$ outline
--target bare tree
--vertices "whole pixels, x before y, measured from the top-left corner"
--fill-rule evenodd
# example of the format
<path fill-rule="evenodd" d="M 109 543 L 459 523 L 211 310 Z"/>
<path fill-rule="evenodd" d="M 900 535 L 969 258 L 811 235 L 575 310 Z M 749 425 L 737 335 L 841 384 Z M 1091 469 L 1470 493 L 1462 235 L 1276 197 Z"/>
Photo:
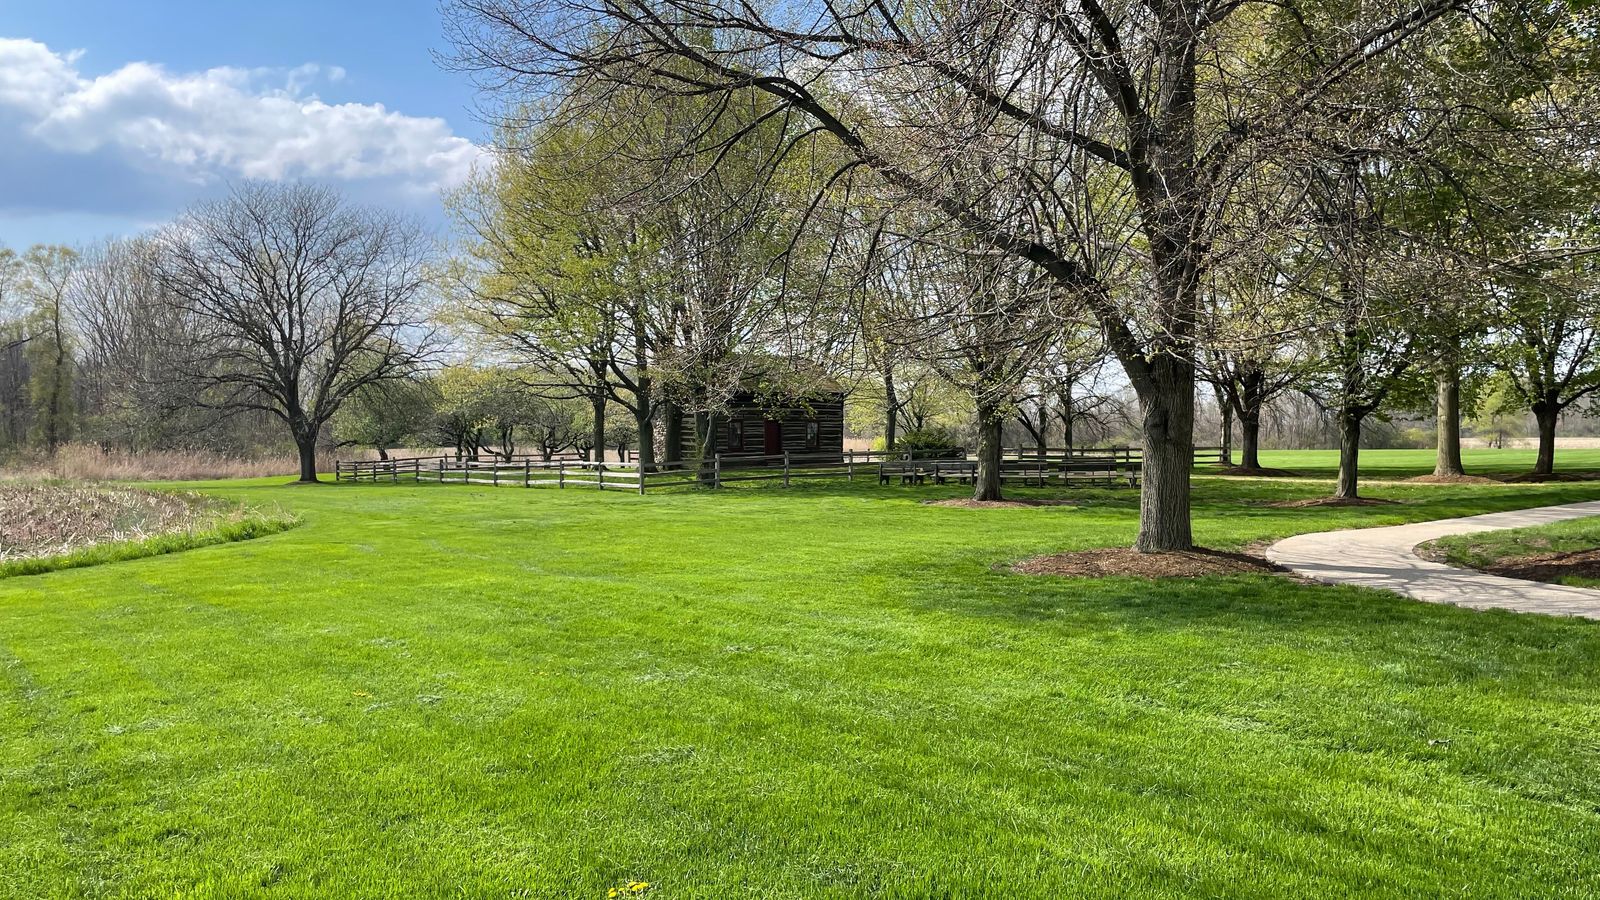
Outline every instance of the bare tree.
<path fill-rule="evenodd" d="M 8 247 L 0 246 L 0 324 L 9 323 L 19 318 L 21 313 L 17 290 L 21 264 L 20 260 L 16 253 Z M 7 339 L 4 344 L 0 344 L 0 352 L 5 352 L 26 342 L 26 338 Z"/>
<path fill-rule="evenodd" d="M 1231 422 L 1237 419 L 1241 438 L 1239 470 L 1261 472 L 1259 453 L 1262 416 L 1268 403 L 1306 378 L 1307 361 L 1302 342 L 1304 325 L 1310 310 L 1284 270 L 1283 248 L 1256 247 L 1214 268 L 1207 280 L 1202 327 L 1201 377 L 1213 386 L 1224 423 L 1225 464 L 1232 465 L 1230 440 Z"/>
<path fill-rule="evenodd" d="M 330 189 L 303 184 L 283 185 L 249 183 L 236 188 L 227 198 L 195 206 L 161 234 L 157 278 L 174 311 L 192 325 L 192 344 L 180 358 L 179 372 L 213 391 L 204 403 L 228 410 L 261 409 L 284 421 L 299 451 L 301 482 L 317 482 L 316 448 L 323 428 L 347 399 L 367 385 L 411 374 L 428 361 L 434 349 L 423 304 L 430 291 L 429 241 L 413 222 L 385 212 L 353 206 Z"/>
<path fill-rule="evenodd" d="M 106 242 L 85 250 L 70 298 L 70 312 L 77 343 L 82 429 L 86 437 L 132 450 L 192 444 L 198 436 L 221 425 L 224 418 L 195 404 L 204 388 L 176 376 L 170 350 L 189 344 L 188 323 L 164 297 L 156 276 L 161 244 L 147 236 Z"/>
<path fill-rule="evenodd" d="M 897 351 L 920 361 L 970 397 L 975 410 L 978 439 L 974 500 L 1001 500 L 1000 462 L 1003 427 L 1024 392 L 1023 383 L 1051 350 L 1058 347 L 1066 326 L 1060 289 L 1037 270 L 1007 255 L 975 252 L 969 247 L 944 247 L 936 234 L 887 241 L 882 248 L 898 258 L 885 269 L 894 273 L 893 290 L 884 296 L 884 312 L 895 326 L 884 331 Z"/>

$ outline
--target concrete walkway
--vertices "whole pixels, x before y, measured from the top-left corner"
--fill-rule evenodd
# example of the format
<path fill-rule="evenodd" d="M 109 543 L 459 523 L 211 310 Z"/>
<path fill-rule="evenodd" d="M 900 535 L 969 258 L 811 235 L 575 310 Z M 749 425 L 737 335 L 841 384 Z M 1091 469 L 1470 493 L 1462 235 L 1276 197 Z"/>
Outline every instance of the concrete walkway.
<path fill-rule="evenodd" d="M 1268 559 L 1302 576 L 1326 583 L 1355 585 L 1392 591 L 1419 600 L 1482 609 L 1499 609 L 1600 619 L 1600 589 L 1577 588 L 1503 577 L 1453 567 L 1419 558 L 1412 550 L 1418 545 L 1445 536 L 1547 524 L 1600 514 L 1600 500 L 1580 503 L 1384 527 L 1305 534 L 1278 541 L 1265 552 Z"/>

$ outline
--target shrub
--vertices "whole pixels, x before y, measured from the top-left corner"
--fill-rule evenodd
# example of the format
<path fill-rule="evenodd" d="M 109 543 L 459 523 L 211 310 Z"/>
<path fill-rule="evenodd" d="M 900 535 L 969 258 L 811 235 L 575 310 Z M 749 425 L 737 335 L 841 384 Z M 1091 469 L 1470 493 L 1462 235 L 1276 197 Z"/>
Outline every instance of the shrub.
<path fill-rule="evenodd" d="M 896 451 L 911 452 L 921 458 L 954 458 L 964 455 L 965 451 L 958 444 L 952 433 L 942 428 L 929 428 L 907 432 L 898 438 L 895 447 Z"/>

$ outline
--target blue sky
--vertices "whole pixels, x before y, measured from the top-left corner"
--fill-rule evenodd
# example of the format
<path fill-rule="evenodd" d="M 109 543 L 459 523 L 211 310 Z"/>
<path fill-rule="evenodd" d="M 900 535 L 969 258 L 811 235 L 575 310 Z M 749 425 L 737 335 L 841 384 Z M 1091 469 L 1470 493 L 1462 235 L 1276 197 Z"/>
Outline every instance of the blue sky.
<path fill-rule="evenodd" d="M 359 201 L 402 208 L 440 226 L 439 192 L 458 183 L 475 162 L 486 130 L 474 111 L 477 95 L 467 76 L 440 70 L 429 51 L 446 49 L 437 4 L 431 0 L 343 0 L 259 2 L 7 2 L 0 9 L 0 242 L 17 248 L 36 242 L 81 243 L 159 225 L 191 202 L 243 178 L 312 179 L 337 185 Z"/>

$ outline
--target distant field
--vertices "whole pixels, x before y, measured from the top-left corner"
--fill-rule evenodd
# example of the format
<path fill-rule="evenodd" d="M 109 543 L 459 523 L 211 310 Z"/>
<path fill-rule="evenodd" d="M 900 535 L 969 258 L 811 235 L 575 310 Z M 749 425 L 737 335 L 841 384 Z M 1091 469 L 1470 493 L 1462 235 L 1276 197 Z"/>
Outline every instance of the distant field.
<path fill-rule="evenodd" d="M 724 897 L 1585 897 L 1600 866 L 1600 623 L 1469 611 L 1258 575 L 1167 582 L 1008 575 L 1006 563 L 1053 550 L 1127 544 L 1136 530 L 1137 498 L 1131 489 L 1073 491 L 1088 506 L 977 510 L 922 505 L 962 490 L 832 483 L 658 496 L 435 485 L 288 487 L 279 479 L 202 485 L 207 493 L 300 513 L 302 527 L 257 540 L 0 582 L 0 896 L 275 896 Z M 1198 478 L 1195 528 L 1202 543 L 1229 548 L 1288 533 L 1600 498 L 1600 485 L 1373 485 L 1368 493 L 1405 502 L 1361 509 L 1279 509 L 1263 503 L 1324 493 L 1324 483 Z"/>
<path fill-rule="evenodd" d="M 1387 479 L 1405 478 L 1433 472 L 1436 453 L 1433 449 L 1420 450 L 1363 450 L 1358 461 L 1363 477 Z M 1463 463 L 1469 474 L 1492 476 L 1509 476 L 1531 471 L 1538 453 L 1532 449 L 1463 449 Z M 1260 455 L 1264 466 L 1289 470 L 1308 477 L 1336 477 L 1338 466 L 1338 450 L 1263 450 Z M 1600 449 L 1557 449 L 1555 461 L 1557 472 L 1600 472 Z"/>

